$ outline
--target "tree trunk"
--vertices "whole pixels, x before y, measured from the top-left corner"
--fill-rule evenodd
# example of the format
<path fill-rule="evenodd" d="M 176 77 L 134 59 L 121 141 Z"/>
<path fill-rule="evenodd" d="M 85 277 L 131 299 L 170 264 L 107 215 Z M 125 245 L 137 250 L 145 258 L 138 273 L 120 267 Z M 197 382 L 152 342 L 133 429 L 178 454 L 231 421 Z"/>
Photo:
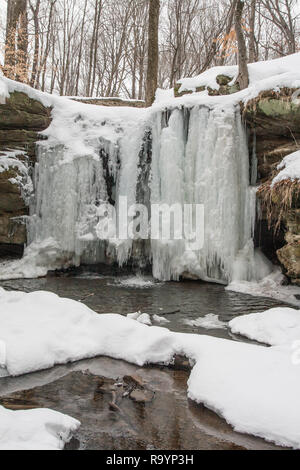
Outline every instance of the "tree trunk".
<path fill-rule="evenodd" d="M 149 0 L 149 24 L 148 47 L 148 68 L 147 73 L 146 96 L 146 105 L 151 106 L 155 99 L 155 94 L 157 89 L 158 79 L 158 63 L 159 57 L 158 34 L 159 22 L 160 4 L 160 0 Z"/>
<path fill-rule="evenodd" d="M 15 79 L 26 82 L 28 78 L 27 76 L 28 66 L 28 58 L 27 54 L 28 50 L 28 28 L 27 5 L 27 0 L 8 0 L 7 5 L 7 19 L 6 30 L 5 53 L 4 73 L 8 78 Z"/>
<path fill-rule="evenodd" d="M 245 5 L 244 0 L 238 0 L 236 7 L 235 16 L 235 26 L 238 45 L 238 61 L 239 71 L 238 76 L 236 82 L 239 86 L 241 90 L 247 88 L 249 85 L 249 75 L 247 63 L 247 53 L 245 40 L 243 31 L 242 22 L 242 18 L 243 14 L 244 6 Z"/>
<path fill-rule="evenodd" d="M 30 7 L 33 15 L 34 27 L 35 34 L 34 39 L 34 54 L 32 68 L 30 83 L 30 86 L 34 87 L 36 82 L 38 64 L 39 60 L 40 47 L 39 26 L 39 14 L 40 4 L 41 0 L 37 0 L 35 8 L 33 6 L 30 1 Z"/>
<path fill-rule="evenodd" d="M 256 0 L 251 0 L 250 15 L 249 22 L 250 30 L 249 35 L 250 33 L 249 48 L 249 62 L 251 63 L 256 62 L 255 40 L 255 27 L 256 7 Z"/>

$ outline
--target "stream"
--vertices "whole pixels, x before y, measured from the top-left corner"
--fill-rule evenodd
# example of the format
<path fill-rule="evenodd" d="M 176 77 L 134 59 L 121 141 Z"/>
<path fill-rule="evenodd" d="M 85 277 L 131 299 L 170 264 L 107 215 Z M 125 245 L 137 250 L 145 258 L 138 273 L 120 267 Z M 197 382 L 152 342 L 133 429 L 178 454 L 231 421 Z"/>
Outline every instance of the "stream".
<path fill-rule="evenodd" d="M 66 449 L 95 450 L 195 450 L 280 449 L 258 438 L 237 433 L 222 419 L 211 411 L 188 400 L 187 389 L 188 371 L 157 367 L 142 368 L 108 358 L 101 357 L 30 374 L 21 377 L 0 379 L 0 404 L 12 409 L 25 409 L 44 407 L 60 411 L 80 420 L 83 424 Z M 0 286 L 10 290 L 20 290 L 28 292 L 39 290 L 51 291 L 61 296 L 81 301 L 100 314 L 105 313 L 127 314 L 139 311 L 152 315 L 156 314 L 170 321 L 165 326 L 171 330 L 189 333 L 204 334 L 241 341 L 246 339 L 233 336 L 226 327 L 226 323 L 236 316 L 266 310 L 283 304 L 274 300 L 254 297 L 227 291 L 220 285 L 197 282 L 165 283 L 154 282 L 151 277 L 127 276 L 116 277 L 99 275 L 95 272 L 83 272 L 77 275 L 30 280 L 4 281 Z M 154 400 L 145 403 L 132 400 L 126 395 L 118 405 L 120 413 L 110 409 L 111 385 L 122 381 L 125 376 L 138 376 L 154 394 Z M 209 330 L 190 323 L 209 314 L 218 315 L 222 323 Z"/>

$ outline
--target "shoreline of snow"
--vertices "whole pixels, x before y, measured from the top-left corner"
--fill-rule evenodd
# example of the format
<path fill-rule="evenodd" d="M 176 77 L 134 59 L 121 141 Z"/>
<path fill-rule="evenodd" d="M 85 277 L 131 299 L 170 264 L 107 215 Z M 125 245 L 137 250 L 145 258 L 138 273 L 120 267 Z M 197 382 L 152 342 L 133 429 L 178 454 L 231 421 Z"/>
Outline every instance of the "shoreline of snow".
<path fill-rule="evenodd" d="M 0 406 L 0 450 L 36 450 L 50 450 L 55 451 L 64 449 L 66 443 L 70 442 L 73 435 L 80 426 L 80 422 L 64 414 L 48 409 L 37 409 L 22 411 L 13 411 Z"/>
<path fill-rule="evenodd" d="M 290 348 L 286 345 L 271 348 L 206 336 L 171 332 L 165 328 L 147 326 L 134 320 L 115 314 L 98 315 L 81 303 L 59 297 L 49 292 L 36 292 L 28 294 L 20 292 L 7 292 L 0 288 L 0 317 L 1 325 L 0 338 L 2 345 L 0 363 L 5 364 L 6 375 L 20 375 L 66 363 L 99 356 L 105 356 L 126 361 L 141 366 L 148 364 L 171 364 L 176 354 L 187 356 L 193 368 L 188 383 L 188 397 L 212 409 L 225 419 L 237 431 L 261 437 L 276 444 L 300 449 L 300 429 L 298 424 L 300 420 L 300 381 L 299 366 L 292 365 Z"/>

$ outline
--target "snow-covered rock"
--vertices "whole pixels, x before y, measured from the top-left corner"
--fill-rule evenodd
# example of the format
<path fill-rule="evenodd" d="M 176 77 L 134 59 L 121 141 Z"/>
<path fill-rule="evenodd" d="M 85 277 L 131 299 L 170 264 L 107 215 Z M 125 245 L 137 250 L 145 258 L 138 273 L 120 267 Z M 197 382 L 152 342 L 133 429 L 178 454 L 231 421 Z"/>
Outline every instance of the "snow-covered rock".
<path fill-rule="evenodd" d="M 39 409 L 24 411 L 14 411 L 8 410 L 0 406 L 0 450 L 62 450 L 67 442 L 69 442 L 73 434 L 80 427 L 80 422 L 66 415 L 47 409 Z"/>
<path fill-rule="evenodd" d="M 264 312 L 247 315 L 235 318 L 229 324 L 231 331 L 235 334 L 240 334 L 253 340 L 273 346 L 277 346 L 287 344 L 292 344 L 293 342 L 300 341 L 300 310 L 296 310 L 291 308 L 278 307 Z"/>
<path fill-rule="evenodd" d="M 281 170 L 278 175 L 274 178 L 272 182 L 272 187 L 277 183 L 287 179 L 294 181 L 295 180 L 300 180 L 300 150 L 295 152 L 285 157 L 278 167 L 278 170 Z"/>

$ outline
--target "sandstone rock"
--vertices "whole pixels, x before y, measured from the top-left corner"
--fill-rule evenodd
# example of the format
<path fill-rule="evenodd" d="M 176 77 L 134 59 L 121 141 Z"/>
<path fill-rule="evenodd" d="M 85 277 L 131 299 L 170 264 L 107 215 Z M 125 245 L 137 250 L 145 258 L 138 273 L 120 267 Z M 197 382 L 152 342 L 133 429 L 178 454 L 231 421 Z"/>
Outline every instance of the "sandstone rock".
<path fill-rule="evenodd" d="M 14 219 L 6 215 L 0 216 L 0 243 L 6 244 L 19 245 L 25 245 L 27 237 L 26 234 L 26 227 L 22 220 Z"/>
<path fill-rule="evenodd" d="M 145 102 L 141 100 L 127 100 L 119 98 L 83 98 L 78 97 L 74 98 L 70 98 L 74 101 L 75 101 L 86 104 L 90 104 L 99 106 L 118 107 L 127 107 L 144 108 L 145 106 Z"/>
<path fill-rule="evenodd" d="M 300 241 L 295 241 L 297 242 L 287 244 L 287 245 L 277 252 L 278 257 L 280 261 L 286 270 L 287 272 L 287 276 L 294 280 L 300 280 Z"/>
<path fill-rule="evenodd" d="M 50 124 L 51 120 L 51 109 L 44 106 L 38 101 L 30 98 L 24 93 L 14 91 L 4 103 L 0 104 L 0 156 L 7 150 L 22 150 L 26 153 L 27 157 L 21 156 L 17 159 L 24 161 L 25 158 L 28 165 L 35 163 L 35 143 L 39 140 L 43 138 L 38 132 L 45 130 Z M 7 245 L 22 246 L 26 243 L 26 227 L 20 218 L 21 217 L 28 214 L 28 209 L 22 197 L 20 186 L 10 181 L 20 176 L 17 168 L 12 167 L 5 171 L 0 173 L 0 243 Z"/>

